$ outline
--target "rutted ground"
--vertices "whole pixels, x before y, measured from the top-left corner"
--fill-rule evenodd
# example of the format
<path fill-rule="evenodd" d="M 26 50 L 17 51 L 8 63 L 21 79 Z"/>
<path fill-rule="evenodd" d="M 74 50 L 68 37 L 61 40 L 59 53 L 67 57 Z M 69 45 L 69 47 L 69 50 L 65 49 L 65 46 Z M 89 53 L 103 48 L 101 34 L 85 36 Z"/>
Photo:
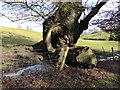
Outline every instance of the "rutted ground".
<path fill-rule="evenodd" d="M 119 83 L 120 85 L 118 78 L 120 75 L 120 69 L 119 71 L 120 65 L 119 67 L 120 61 L 109 61 L 99 62 L 96 68 L 92 69 L 86 69 L 70 67 L 66 65 L 63 70 L 59 71 L 49 64 L 48 63 L 48 59 L 46 56 L 47 54 L 33 52 L 32 47 L 28 46 L 19 46 L 15 47 L 3 47 L 2 65 L 4 66 L 3 69 L 3 75 L 5 74 L 17 72 L 23 68 L 27 68 L 26 67 L 38 64 L 43 64 L 49 69 L 45 71 L 39 71 L 39 70 L 34 72 L 29 70 L 23 73 L 19 76 L 15 77 L 3 77 L 3 88 L 41 88 L 45 87 L 50 88 L 63 88 L 67 87 L 72 88 L 86 88 L 90 87 L 109 88 L 120 88 Z"/>

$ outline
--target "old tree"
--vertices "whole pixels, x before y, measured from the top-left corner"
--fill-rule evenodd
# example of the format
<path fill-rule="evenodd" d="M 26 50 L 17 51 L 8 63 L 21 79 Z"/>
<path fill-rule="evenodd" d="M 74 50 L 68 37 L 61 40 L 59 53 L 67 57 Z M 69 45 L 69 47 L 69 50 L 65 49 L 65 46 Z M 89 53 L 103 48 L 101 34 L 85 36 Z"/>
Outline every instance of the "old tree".
<path fill-rule="evenodd" d="M 96 59 L 95 57 L 91 52 L 88 47 L 79 47 L 75 46 L 76 43 L 83 31 L 87 29 L 88 27 L 89 22 L 91 19 L 93 17 L 98 13 L 100 9 L 108 0 L 98 0 L 96 1 L 94 6 L 90 7 L 90 12 L 82 19 L 78 19 L 83 15 L 81 15 L 84 11 L 85 13 L 86 8 L 89 8 L 87 4 L 85 5 L 82 4 L 83 0 L 82 1 L 82 2 L 55 2 L 50 3 L 44 2 L 38 2 L 32 1 L 32 0 L 28 2 L 27 0 L 20 1 L 16 2 L 2 1 L 6 4 L 3 5 L 4 8 L 6 8 L 12 12 L 8 15 L 6 16 L 5 13 L 1 13 L 1 14 L 10 19 L 13 21 L 23 20 L 27 21 L 34 21 L 39 22 L 40 20 L 44 21 L 43 24 L 43 41 L 38 43 L 33 46 L 34 49 L 40 49 L 42 45 L 47 51 L 48 51 L 53 53 L 52 58 L 57 58 L 57 66 L 61 69 L 63 68 L 67 55 L 70 50 L 72 51 L 70 55 L 69 56 L 73 55 L 74 56 L 73 59 L 76 58 L 76 59 L 79 63 L 79 59 L 83 59 L 83 62 L 86 60 L 87 63 L 90 64 L 96 64 Z M 85 51 L 89 51 L 90 55 L 89 53 L 88 58 Z M 84 3 L 88 3 L 86 2 L 90 0 L 86 0 Z M 14 17 L 12 17 L 12 14 L 14 14 Z M 87 57 L 86 59 L 83 57 Z M 91 61 L 89 60 L 93 60 L 93 62 Z M 75 50 L 75 54 L 74 52 Z"/>

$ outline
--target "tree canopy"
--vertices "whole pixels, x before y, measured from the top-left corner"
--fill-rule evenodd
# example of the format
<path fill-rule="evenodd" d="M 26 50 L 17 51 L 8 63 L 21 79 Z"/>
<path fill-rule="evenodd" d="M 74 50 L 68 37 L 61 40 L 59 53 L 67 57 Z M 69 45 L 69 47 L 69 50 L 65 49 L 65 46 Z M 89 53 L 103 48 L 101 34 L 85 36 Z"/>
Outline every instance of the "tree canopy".
<path fill-rule="evenodd" d="M 63 12 L 67 10 L 70 10 L 70 8 L 77 9 L 82 12 L 86 11 L 84 10 L 90 8 L 91 10 L 95 7 L 96 7 L 100 2 L 102 6 L 103 2 L 104 4 L 109 0 L 96 0 L 96 2 L 93 1 L 93 4 L 90 3 L 92 5 L 88 5 L 89 3 L 91 1 L 87 0 L 81 0 L 81 2 L 77 2 L 77 5 L 76 2 L 72 2 L 72 4 L 68 4 L 68 5 L 65 4 L 69 2 L 51 2 L 47 3 L 49 2 L 37 1 L 37 2 L 33 0 L 22 0 L 18 1 L 20 0 L 11 1 L 3 0 L 3 4 L 4 3 L 2 7 L 3 7 L 3 11 L 5 12 L 1 12 L 2 15 L 8 18 L 12 21 L 24 20 L 29 21 L 38 21 L 47 19 L 49 17 L 55 13 L 59 8 L 63 8 Z M 62 15 L 65 16 L 65 14 Z"/>

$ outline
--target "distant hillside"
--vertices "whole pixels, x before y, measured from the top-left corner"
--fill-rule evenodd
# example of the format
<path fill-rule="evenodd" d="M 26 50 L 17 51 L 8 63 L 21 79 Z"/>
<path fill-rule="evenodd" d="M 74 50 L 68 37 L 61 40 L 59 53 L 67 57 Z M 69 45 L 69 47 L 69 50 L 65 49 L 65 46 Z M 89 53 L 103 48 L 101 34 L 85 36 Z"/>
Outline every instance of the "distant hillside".
<path fill-rule="evenodd" d="M 42 32 L 29 31 L 29 30 L 18 29 L 5 27 L 0 27 L 0 32 L 2 32 L 2 45 L 4 46 L 8 46 L 23 45 L 32 45 L 37 42 L 41 40 L 42 40 Z"/>
<path fill-rule="evenodd" d="M 80 37 L 81 39 L 92 40 L 109 40 L 110 34 L 109 34 L 105 32 L 100 32 L 96 33 L 90 34 L 85 34 Z"/>

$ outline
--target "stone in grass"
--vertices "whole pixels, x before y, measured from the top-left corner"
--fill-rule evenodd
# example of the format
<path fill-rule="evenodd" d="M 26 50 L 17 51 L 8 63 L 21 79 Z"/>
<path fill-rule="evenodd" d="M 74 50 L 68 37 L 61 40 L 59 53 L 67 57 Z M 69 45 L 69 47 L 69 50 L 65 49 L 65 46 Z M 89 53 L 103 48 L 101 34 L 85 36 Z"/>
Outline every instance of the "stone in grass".
<path fill-rule="evenodd" d="M 92 50 L 88 47 L 74 46 L 75 47 L 70 47 L 70 49 L 67 57 L 66 62 L 68 65 L 77 66 L 84 68 L 94 68 L 92 67 L 96 66 L 97 62 L 97 59 L 95 55 Z"/>

